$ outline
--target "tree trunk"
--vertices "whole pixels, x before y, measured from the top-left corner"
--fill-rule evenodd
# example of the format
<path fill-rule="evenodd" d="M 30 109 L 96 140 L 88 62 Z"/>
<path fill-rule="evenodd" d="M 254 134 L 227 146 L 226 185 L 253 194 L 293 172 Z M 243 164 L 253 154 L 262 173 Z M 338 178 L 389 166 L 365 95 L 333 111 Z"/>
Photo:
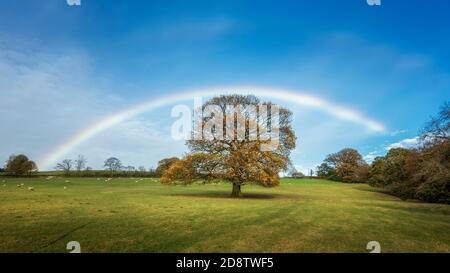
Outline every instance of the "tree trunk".
<path fill-rule="evenodd" d="M 231 192 L 231 197 L 236 198 L 241 197 L 241 185 L 238 183 L 233 183 L 232 194 Z"/>

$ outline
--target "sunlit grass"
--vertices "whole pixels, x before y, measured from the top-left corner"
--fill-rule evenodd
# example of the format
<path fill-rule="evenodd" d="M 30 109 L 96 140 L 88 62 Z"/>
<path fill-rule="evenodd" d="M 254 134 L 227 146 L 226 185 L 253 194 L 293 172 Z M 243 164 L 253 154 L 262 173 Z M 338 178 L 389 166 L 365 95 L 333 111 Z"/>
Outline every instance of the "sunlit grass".
<path fill-rule="evenodd" d="M 208 185 L 174 186 L 160 185 L 157 179 L 145 178 L 102 179 L 92 178 L 54 178 L 48 180 L 44 177 L 36 179 L 1 179 L 0 188 L 0 252 L 67 252 L 66 243 L 73 240 L 79 241 L 83 252 L 368 252 L 365 248 L 368 241 L 380 241 L 383 252 L 450 252 L 450 206 L 444 205 L 402 201 L 394 197 L 373 191 L 369 186 L 361 184 L 344 184 L 321 180 L 305 180 L 284 179 L 280 187 L 271 189 L 254 186 L 243 186 L 244 198 L 238 199 L 227 198 L 231 192 L 231 185 L 224 183 Z"/>

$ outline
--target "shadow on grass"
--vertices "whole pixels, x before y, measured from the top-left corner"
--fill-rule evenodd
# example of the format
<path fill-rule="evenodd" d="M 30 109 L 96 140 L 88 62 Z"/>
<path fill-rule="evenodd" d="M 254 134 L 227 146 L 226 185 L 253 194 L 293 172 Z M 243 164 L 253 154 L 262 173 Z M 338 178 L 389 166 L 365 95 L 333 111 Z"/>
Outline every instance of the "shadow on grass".
<path fill-rule="evenodd" d="M 420 213 L 430 215 L 439 215 L 450 216 L 450 206 L 443 204 L 431 204 L 436 206 L 428 207 L 412 207 L 398 208 L 394 207 L 391 209 L 399 209 L 407 212 L 414 213 Z M 428 204 L 430 203 L 417 203 L 420 204 Z"/>
<path fill-rule="evenodd" d="M 430 215 L 434 214 L 445 215 L 447 216 L 450 215 L 450 205 L 446 204 L 438 203 L 429 203 L 415 199 L 410 199 L 404 200 L 398 197 L 388 193 L 386 190 L 378 188 L 357 188 L 357 190 L 378 193 L 383 194 L 391 199 L 381 200 L 377 200 L 383 202 L 377 206 L 385 209 L 389 209 L 393 210 L 402 211 L 410 213 L 421 213 Z M 360 206 L 365 206 L 362 202 Z"/>
<path fill-rule="evenodd" d="M 400 198 L 389 193 L 389 192 L 384 189 L 371 187 L 369 188 L 363 187 L 365 188 L 357 187 L 354 189 L 361 191 L 376 193 L 383 194 L 394 199 L 399 199 L 396 201 L 401 201 L 401 199 Z"/>
<path fill-rule="evenodd" d="M 195 193 L 176 193 L 170 194 L 170 196 L 181 197 L 186 197 L 205 198 L 209 198 L 232 199 L 253 199 L 258 200 L 258 199 L 262 200 L 269 199 L 297 199 L 300 197 L 296 195 L 279 194 L 275 193 L 271 194 L 267 193 L 243 193 L 241 197 L 237 198 L 232 198 L 230 192 L 197 192 Z"/>

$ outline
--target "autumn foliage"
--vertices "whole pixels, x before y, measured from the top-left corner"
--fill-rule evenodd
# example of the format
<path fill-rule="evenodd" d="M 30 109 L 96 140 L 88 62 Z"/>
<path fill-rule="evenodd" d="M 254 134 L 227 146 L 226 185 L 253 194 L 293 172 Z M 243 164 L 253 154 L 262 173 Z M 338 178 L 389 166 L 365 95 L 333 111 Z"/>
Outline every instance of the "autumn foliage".
<path fill-rule="evenodd" d="M 355 149 L 344 149 L 334 154 L 329 155 L 317 169 L 318 175 L 333 180 L 345 182 L 366 182 L 372 186 L 380 188 L 384 192 L 394 195 L 402 199 L 417 199 L 428 202 L 450 204 L 450 103 L 443 104 L 437 116 L 432 118 L 422 130 L 420 138 L 420 145 L 413 148 L 394 148 L 389 150 L 385 156 L 379 156 L 369 165 L 364 162 L 360 154 Z"/>
<path fill-rule="evenodd" d="M 191 183 L 197 181 L 209 182 L 215 180 L 220 180 L 229 182 L 233 185 L 232 196 L 238 198 L 241 194 L 241 186 L 250 183 L 254 183 L 268 187 L 273 187 L 279 185 L 279 173 L 287 169 L 290 163 L 289 154 L 295 147 L 296 138 L 291 125 L 291 112 L 284 108 L 279 108 L 278 127 L 275 134 L 275 125 L 270 113 L 262 118 L 263 115 L 253 112 L 262 104 L 270 110 L 274 105 L 269 102 L 261 104 L 258 98 L 254 96 L 231 95 L 215 97 L 208 101 L 202 107 L 202 111 L 209 106 L 216 106 L 214 115 L 204 115 L 199 123 L 194 128 L 192 134 L 200 134 L 202 139 L 196 138 L 186 141 L 190 151 L 184 158 L 173 163 L 164 173 L 161 179 L 161 183 Z M 275 146 L 270 139 L 260 137 L 265 129 L 267 134 L 277 137 L 278 141 Z M 221 119 L 220 126 L 210 126 L 212 119 Z M 230 116 L 234 118 L 230 122 Z M 264 149 L 268 147 L 272 149 Z"/>
<path fill-rule="evenodd" d="M 328 155 L 322 164 L 317 168 L 317 172 L 319 176 L 327 177 L 327 178 L 338 181 L 354 183 L 357 182 L 366 182 L 370 168 L 370 167 L 364 160 L 357 150 L 350 148 L 345 148 L 338 152 Z"/>

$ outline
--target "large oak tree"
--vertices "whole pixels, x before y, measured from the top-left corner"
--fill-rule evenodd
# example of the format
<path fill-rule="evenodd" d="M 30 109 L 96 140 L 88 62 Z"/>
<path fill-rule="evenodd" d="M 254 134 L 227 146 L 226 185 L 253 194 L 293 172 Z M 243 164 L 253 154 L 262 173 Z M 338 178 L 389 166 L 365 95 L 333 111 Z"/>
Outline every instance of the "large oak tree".
<path fill-rule="evenodd" d="M 277 106 L 270 102 L 261 102 L 257 97 L 250 95 L 222 95 L 211 99 L 204 103 L 200 110 L 214 109 L 210 114 L 203 115 L 198 123 L 194 127 L 192 134 L 193 139 L 187 141 L 190 152 L 182 159 L 175 162 L 165 171 L 161 180 L 162 183 L 191 183 L 200 180 L 204 182 L 216 180 L 221 180 L 229 182 L 233 185 L 232 190 L 232 197 L 241 197 L 241 187 L 246 184 L 253 183 L 268 187 L 273 187 L 279 185 L 279 172 L 287 170 L 290 165 L 290 152 L 295 148 L 296 137 L 291 125 L 292 119 L 292 113 L 287 109 Z M 222 126 L 212 125 L 212 121 L 221 120 Z M 269 134 L 273 138 L 266 138 Z M 277 143 L 272 141 L 277 138 Z M 200 139 L 195 137 L 201 135 Z M 274 114 L 276 110 L 278 114 Z"/>

